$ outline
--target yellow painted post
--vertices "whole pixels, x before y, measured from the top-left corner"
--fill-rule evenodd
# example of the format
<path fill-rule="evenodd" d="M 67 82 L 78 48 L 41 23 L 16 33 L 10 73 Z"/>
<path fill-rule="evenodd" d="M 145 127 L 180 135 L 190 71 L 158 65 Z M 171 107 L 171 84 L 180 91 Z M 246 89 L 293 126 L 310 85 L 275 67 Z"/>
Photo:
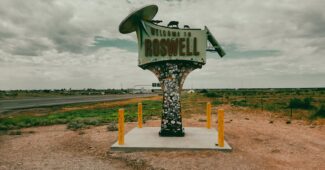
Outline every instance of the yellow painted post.
<path fill-rule="evenodd" d="M 224 147 L 224 110 L 222 109 L 218 109 L 218 146 L 223 147 Z"/>
<path fill-rule="evenodd" d="M 143 123 L 142 116 L 142 103 L 138 103 L 138 128 L 142 128 L 142 121 Z"/>
<path fill-rule="evenodd" d="M 123 145 L 124 143 L 124 109 L 119 109 L 118 114 L 118 143 L 119 145 Z"/>
<path fill-rule="evenodd" d="M 206 123 L 207 121 L 206 126 L 209 130 L 211 127 L 211 104 L 209 101 L 207 104 L 206 113 L 207 118 Z"/>

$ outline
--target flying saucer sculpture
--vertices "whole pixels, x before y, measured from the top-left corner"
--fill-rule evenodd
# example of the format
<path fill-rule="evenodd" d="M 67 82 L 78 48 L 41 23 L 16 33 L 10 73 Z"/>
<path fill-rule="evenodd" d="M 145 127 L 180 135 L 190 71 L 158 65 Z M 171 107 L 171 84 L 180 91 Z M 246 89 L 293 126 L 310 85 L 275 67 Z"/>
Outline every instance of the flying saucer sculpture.
<path fill-rule="evenodd" d="M 119 27 L 119 31 L 124 34 L 130 33 L 134 31 L 136 31 L 139 26 L 139 21 L 140 23 L 142 19 L 144 21 L 148 21 L 152 20 L 157 13 L 158 11 L 158 6 L 154 5 L 150 5 L 142 8 L 133 12 L 122 21 Z"/>
<path fill-rule="evenodd" d="M 171 21 L 168 25 L 170 27 L 154 24 L 159 22 L 152 20 L 158 11 L 158 7 L 155 5 L 148 5 L 132 13 L 123 20 L 119 26 L 119 31 L 124 34 L 130 33 L 134 31 L 137 33 L 139 54 L 138 66 L 151 71 L 155 74 L 160 82 L 163 92 L 163 110 L 161 124 L 160 136 L 184 136 L 185 134 L 182 125 L 181 110 L 180 95 L 186 76 L 192 71 L 203 66 L 206 62 L 206 51 L 215 51 L 222 57 L 226 54 L 206 26 L 204 30 L 189 28 L 188 24 L 184 29 L 179 29 L 177 21 Z M 212 46 L 207 50 L 207 45 L 208 41 Z"/>

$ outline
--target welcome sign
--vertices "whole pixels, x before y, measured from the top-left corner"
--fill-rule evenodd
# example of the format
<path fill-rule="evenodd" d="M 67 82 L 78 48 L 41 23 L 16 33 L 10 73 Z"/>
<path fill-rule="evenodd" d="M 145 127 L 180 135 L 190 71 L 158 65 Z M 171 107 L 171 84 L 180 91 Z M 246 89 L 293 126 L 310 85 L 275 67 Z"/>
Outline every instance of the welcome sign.
<path fill-rule="evenodd" d="M 153 24 L 146 21 L 142 21 L 142 29 L 137 31 L 138 35 L 139 45 L 139 65 L 140 67 L 147 64 L 155 62 L 170 60 L 186 60 L 200 63 L 205 64 L 206 60 L 207 36 L 207 31 L 198 29 L 179 29 L 171 28 Z"/>
<path fill-rule="evenodd" d="M 163 92 L 162 112 L 161 121 L 161 129 L 158 134 L 161 136 L 176 136 L 180 137 L 185 135 L 184 129 L 182 125 L 181 106 L 181 93 L 183 85 L 188 74 L 194 70 L 202 67 L 206 62 L 206 51 L 216 51 L 221 57 L 226 54 L 206 26 L 204 30 L 198 29 L 191 29 L 187 26 L 184 28 L 178 28 L 178 21 L 172 21 L 166 26 L 154 24 L 161 21 L 152 20 L 158 11 L 158 6 L 154 5 L 148 5 L 132 13 L 122 21 L 119 27 L 119 31 L 124 34 L 130 33 L 136 31 L 138 42 L 139 59 L 138 64 L 142 69 L 149 70 L 155 74 L 158 79 Z M 210 42 L 213 48 L 207 48 L 207 42 Z"/>

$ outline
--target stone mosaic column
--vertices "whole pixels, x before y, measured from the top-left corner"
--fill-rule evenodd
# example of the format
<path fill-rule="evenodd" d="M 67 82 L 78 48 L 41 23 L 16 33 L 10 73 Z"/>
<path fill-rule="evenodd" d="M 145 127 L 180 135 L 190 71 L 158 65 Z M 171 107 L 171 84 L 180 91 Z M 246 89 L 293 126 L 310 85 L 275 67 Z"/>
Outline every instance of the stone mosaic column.
<path fill-rule="evenodd" d="M 188 74 L 192 71 L 197 68 L 201 68 L 202 66 L 201 64 L 194 62 L 185 62 L 170 61 L 166 62 L 161 62 L 157 64 L 146 67 L 155 74 L 159 80 L 163 93 L 163 110 L 161 124 L 161 129 L 159 133 L 160 136 L 185 136 L 184 130 L 182 126 L 181 107 L 181 101 L 180 96 L 183 84 Z"/>

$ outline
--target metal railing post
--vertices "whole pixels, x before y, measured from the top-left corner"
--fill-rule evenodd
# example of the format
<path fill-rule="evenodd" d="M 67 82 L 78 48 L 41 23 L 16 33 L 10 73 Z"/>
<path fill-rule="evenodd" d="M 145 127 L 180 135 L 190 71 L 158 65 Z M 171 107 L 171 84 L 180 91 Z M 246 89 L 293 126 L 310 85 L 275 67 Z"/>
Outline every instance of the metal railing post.
<path fill-rule="evenodd" d="M 143 116 L 142 111 L 142 103 L 138 103 L 138 128 L 142 128 L 143 119 L 142 118 L 142 114 Z"/>
<path fill-rule="evenodd" d="M 218 146 L 223 147 L 224 147 L 224 110 L 222 109 L 218 109 Z"/>
<path fill-rule="evenodd" d="M 206 122 L 206 126 L 209 130 L 211 127 L 211 104 L 212 103 L 208 102 L 206 108 L 206 117 L 207 115 Z"/>
<path fill-rule="evenodd" d="M 119 145 L 123 145 L 124 143 L 124 109 L 119 109 L 118 112 L 118 143 Z"/>

